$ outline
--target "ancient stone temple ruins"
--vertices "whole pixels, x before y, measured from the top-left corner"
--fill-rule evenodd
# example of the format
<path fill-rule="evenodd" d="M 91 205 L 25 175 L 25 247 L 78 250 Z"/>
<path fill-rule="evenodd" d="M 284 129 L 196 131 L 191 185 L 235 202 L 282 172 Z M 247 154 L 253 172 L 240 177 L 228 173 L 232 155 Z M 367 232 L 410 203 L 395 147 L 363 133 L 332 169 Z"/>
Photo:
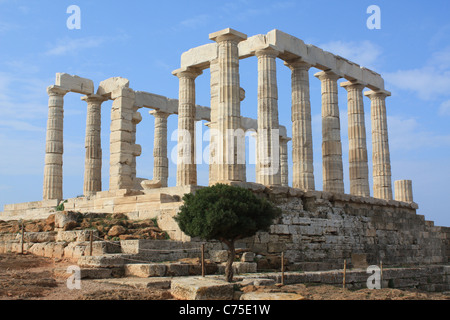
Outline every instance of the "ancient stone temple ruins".
<path fill-rule="evenodd" d="M 284 211 L 283 217 L 273 225 L 270 231 L 243 241 L 242 245 L 257 251 L 276 252 L 285 251 L 290 261 L 300 263 L 319 262 L 330 266 L 353 253 L 367 253 L 372 261 L 382 259 L 388 263 L 447 263 L 449 228 L 435 226 L 416 213 L 417 204 L 413 202 L 411 180 L 395 181 L 395 200 L 392 184 L 386 109 L 386 99 L 391 93 L 384 88 L 383 78 L 377 73 L 278 30 L 250 37 L 231 28 L 209 34 L 210 43 L 188 50 L 181 55 L 181 66 L 172 73 L 179 79 L 179 97 L 175 99 L 132 89 L 128 80 L 118 77 L 102 81 L 96 91 L 91 80 L 62 73 L 57 74 L 55 84 L 48 87 L 49 103 L 42 201 L 7 205 L 2 216 L 11 218 L 26 217 L 33 218 L 44 217 L 63 200 L 63 115 L 64 96 L 70 92 L 81 94 L 87 105 L 86 135 L 85 146 L 86 150 L 83 197 L 67 199 L 64 209 L 83 212 L 125 213 L 132 219 L 155 218 L 172 239 L 187 240 L 172 218 L 181 204 L 182 195 L 200 188 L 197 184 L 194 131 L 196 121 L 206 120 L 210 131 L 209 184 L 226 183 L 247 187 L 278 202 Z M 309 82 L 321 81 L 323 191 L 315 190 Z M 141 147 L 136 142 L 136 132 L 146 107 L 154 118 L 154 166 L 152 179 L 137 178 L 136 159 L 141 153 Z M 257 56 L 258 83 L 257 119 L 241 117 L 240 103 L 246 97 L 240 81 L 239 60 Z M 278 97 L 276 59 L 282 59 L 291 72 L 292 88 L 291 122 L 293 131 L 289 137 L 278 116 Z M 344 192 L 343 166 L 338 97 L 338 81 L 341 77 L 347 81 L 339 84 L 347 90 L 350 195 Z M 102 102 L 112 100 L 110 131 L 109 190 L 101 190 L 102 151 L 100 138 Z M 168 186 L 167 118 L 172 115 L 178 116 L 178 156 L 175 186 Z M 243 138 L 248 129 L 256 134 L 256 182 L 247 182 Z M 196 105 L 195 80 L 207 68 L 210 68 L 210 107 Z M 370 98 L 372 147 L 373 194 L 369 183 L 369 164 L 364 117 L 364 96 Z M 288 185 L 288 157 L 292 157 L 292 186 Z M 292 139 L 292 152 L 288 153 L 288 143 Z"/>

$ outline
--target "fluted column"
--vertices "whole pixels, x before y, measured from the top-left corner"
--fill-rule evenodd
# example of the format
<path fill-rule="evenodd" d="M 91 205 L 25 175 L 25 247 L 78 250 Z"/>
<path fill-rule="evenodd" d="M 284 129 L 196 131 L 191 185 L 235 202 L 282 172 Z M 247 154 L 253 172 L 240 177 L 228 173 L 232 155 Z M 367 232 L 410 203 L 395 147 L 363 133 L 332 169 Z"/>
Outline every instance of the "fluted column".
<path fill-rule="evenodd" d="M 368 91 L 363 94 L 371 99 L 371 112 L 372 134 L 372 151 L 373 173 L 373 189 L 374 197 L 387 200 L 392 200 L 393 198 L 392 190 L 390 157 L 388 137 L 387 119 L 386 110 L 385 98 L 391 94 L 387 91 Z"/>
<path fill-rule="evenodd" d="M 102 160 L 101 135 L 101 104 L 105 99 L 101 96 L 93 94 L 80 98 L 87 102 L 86 136 L 85 139 L 85 160 L 84 181 L 83 192 L 84 196 L 88 196 L 95 195 L 95 193 L 102 190 L 102 182 L 101 178 Z"/>
<path fill-rule="evenodd" d="M 344 193 L 343 173 L 342 150 L 340 130 L 340 120 L 338 102 L 337 80 L 341 77 L 330 71 L 322 71 L 314 75 L 321 80 L 322 98 L 322 150 L 323 172 L 323 191 L 338 193 Z"/>
<path fill-rule="evenodd" d="M 280 156 L 280 174 L 281 186 L 288 186 L 289 184 L 289 179 L 288 158 L 288 149 L 287 144 L 287 142 L 292 139 L 284 137 L 280 137 L 280 150 L 279 148 Z"/>
<path fill-rule="evenodd" d="M 162 187 L 168 187 L 168 166 L 167 143 L 167 119 L 170 114 L 158 110 L 154 110 L 149 112 L 155 117 L 154 126 L 154 144 L 153 155 L 154 159 L 153 176 L 153 181 L 160 181 Z"/>
<path fill-rule="evenodd" d="M 229 28 L 208 35 L 210 39 L 217 42 L 218 58 L 217 57 L 218 69 L 217 77 L 218 81 L 217 91 L 218 97 L 217 106 L 211 105 L 212 109 L 216 106 L 217 110 L 211 110 L 217 120 L 214 125 L 217 132 L 216 156 L 217 166 L 215 170 L 217 181 L 244 181 L 245 177 L 245 153 L 243 158 L 242 155 L 243 150 L 239 150 L 239 145 L 243 145 L 241 139 L 245 139 L 245 135 L 239 134 L 241 130 L 240 95 L 239 63 L 238 43 L 246 39 L 246 35 Z"/>
<path fill-rule="evenodd" d="M 395 188 L 395 199 L 396 201 L 409 202 L 413 202 L 413 198 L 412 181 L 410 180 L 397 180 L 394 182 Z"/>
<path fill-rule="evenodd" d="M 284 63 L 291 69 L 292 103 L 291 111 L 292 129 L 292 150 L 293 172 L 293 187 L 305 190 L 314 190 L 315 188 L 313 158 L 313 145 L 312 136 L 311 113 L 309 79 L 309 70 L 311 65 L 301 61 L 297 60 Z"/>
<path fill-rule="evenodd" d="M 219 99 L 218 98 L 218 89 L 219 81 L 218 77 L 219 73 L 219 64 L 217 59 L 210 61 L 210 121 L 207 125 L 209 128 L 210 135 L 209 154 L 209 185 L 213 185 L 216 183 L 217 179 L 217 128 L 216 130 L 217 122 L 217 115 Z"/>
<path fill-rule="evenodd" d="M 173 74 L 179 78 L 179 96 L 178 119 L 178 145 L 177 168 L 177 186 L 192 185 L 197 185 L 197 170 L 195 162 L 195 120 L 196 116 L 195 99 L 195 78 L 202 73 L 201 70 L 190 68 L 183 68 L 174 71 Z"/>
<path fill-rule="evenodd" d="M 340 85 L 348 91 L 348 129 L 349 151 L 349 167 L 350 189 L 350 194 L 359 196 L 370 197 L 367 148 L 363 96 L 362 92 L 364 88 L 364 85 L 357 82 L 345 82 Z"/>
<path fill-rule="evenodd" d="M 276 58 L 279 52 L 271 46 L 256 51 L 256 55 L 258 59 L 258 113 L 257 117 L 258 129 L 258 166 L 259 182 L 265 185 L 281 185 L 280 160 L 279 129 L 278 108 L 278 92 L 276 74 Z"/>
<path fill-rule="evenodd" d="M 48 108 L 49 106 L 48 115 L 46 139 L 45 161 L 43 187 L 43 200 L 54 199 L 63 200 L 63 117 L 64 95 L 68 92 L 57 85 L 47 87 L 47 92 L 49 96 Z"/>

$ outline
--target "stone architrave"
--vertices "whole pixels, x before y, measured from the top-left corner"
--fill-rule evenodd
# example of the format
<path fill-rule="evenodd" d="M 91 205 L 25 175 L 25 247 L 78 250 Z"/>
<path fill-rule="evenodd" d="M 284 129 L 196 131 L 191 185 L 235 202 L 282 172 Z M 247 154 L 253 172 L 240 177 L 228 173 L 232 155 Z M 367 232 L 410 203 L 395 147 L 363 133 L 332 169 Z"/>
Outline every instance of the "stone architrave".
<path fill-rule="evenodd" d="M 288 186 L 289 184 L 289 179 L 288 158 L 288 149 L 287 144 L 290 139 L 288 138 L 280 137 L 280 150 L 279 148 L 280 156 L 280 174 L 281 186 Z"/>
<path fill-rule="evenodd" d="M 257 50 L 255 54 L 258 59 L 258 116 L 257 120 L 258 128 L 258 162 L 257 166 L 258 170 L 257 174 L 259 175 L 258 181 L 264 185 L 275 186 L 281 184 L 280 161 L 279 129 L 278 108 L 278 92 L 276 74 L 276 58 L 278 54 L 278 50 L 272 46 L 268 46 Z"/>
<path fill-rule="evenodd" d="M 135 124 L 133 124 L 135 114 L 134 107 L 135 95 L 132 89 L 125 87 L 119 87 L 110 94 L 113 101 L 111 112 L 110 141 L 110 171 L 109 190 L 113 191 L 121 189 L 133 189 L 134 185 L 133 172 L 133 168 L 134 158 L 139 155 L 141 150 L 140 146 L 135 144 Z"/>
<path fill-rule="evenodd" d="M 395 200 L 398 201 L 413 203 L 413 198 L 412 181 L 410 180 L 397 180 L 394 182 L 395 188 Z"/>
<path fill-rule="evenodd" d="M 154 144 L 153 155 L 154 159 L 153 176 L 153 181 L 161 181 L 161 187 L 168 187 L 168 167 L 167 144 L 167 120 L 170 114 L 165 112 L 162 112 L 158 110 L 154 110 L 149 112 L 149 113 L 153 115 L 155 119 L 154 126 Z"/>
<path fill-rule="evenodd" d="M 45 200 L 54 199 L 63 200 L 63 124 L 64 112 L 63 108 L 64 102 L 64 96 L 68 91 L 56 85 L 52 85 L 47 88 L 47 92 L 49 96 L 48 108 L 49 107 L 48 113 L 45 160 L 43 187 L 43 199 Z"/>
<path fill-rule="evenodd" d="M 245 143 L 245 137 L 241 128 L 240 97 L 239 60 L 238 43 L 248 37 L 246 35 L 232 29 L 228 28 L 209 35 L 210 40 L 216 41 L 218 55 L 217 59 L 218 67 L 217 105 L 210 106 L 217 109 L 211 111 L 216 120 L 213 126 L 216 131 L 216 151 L 215 158 L 218 167 L 214 170 L 216 175 L 216 181 L 245 181 L 245 153 L 242 147 Z"/>
<path fill-rule="evenodd" d="M 380 199 L 389 200 L 393 199 L 391 176 L 391 169 L 388 136 L 387 120 L 385 98 L 391 95 L 389 91 L 370 91 L 364 92 L 364 95 L 370 98 L 371 102 L 372 143 L 373 180 L 373 196 Z"/>
<path fill-rule="evenodd" d="M 195 160 L 195 122 L 196 118 L 195 97 L 195 78 L 202 73 L 201 70 L 192 68 L 184 68 L 173 71 L 173 74 L 179 78 L 179 96 L 178 119 L 178 144 L 177 167 L 177 179 L 176 186 L 197 185 L 197 170 Z"/>
<path fill-rule="evenodd" d="M 344 193 L 343 173 L 342 150 L 340 130 L 340 119 L 338 103 L 338 93 L 337 80 L 341 77 L 331 71 L 322 71 L 314 75 L 321 80 L 322 96 L 322 150 L 323 172 L 323 191 L 335 193 Z"/>
<path fill-rule="evenodd" d="M 364 85 L 360 83 L 350 81 L 341 84 L 348 92 L 347 101 L 348 99 L 348 129 L 349 151 L 349 167 L 350 189 L 350 194 L 365 197 L 370 197 L 368 162 L 366 139 L 366 135 L 364 109 L 363 94 Z"/>
<path fill-rule="evenodd" d="M 301 189 L 306 191 L 311 190 L 315 190 L 313 157 L 312 127 L 311 120 L 310 89 L 309 88 L 309 70 L 311 65 L 300 60 L 293 60 L 285 63 L 291 70 L 292 104 L 291 114 L 292 124 L 292 150 L 293 172 L 293 187 Z"/>
<path fill-rule="evenodd" d="M 101 105 L 105 98 L 99 95 L 93 94 L 82 97 L 81 99 L 87 102 L 86 136 L 85 139 L 85 162 L 84 181 L 83 192 L 84 196 L 91 196 L 102 190 L 102 182 L 101 178 L 102 160 L 101 135 Z"/>

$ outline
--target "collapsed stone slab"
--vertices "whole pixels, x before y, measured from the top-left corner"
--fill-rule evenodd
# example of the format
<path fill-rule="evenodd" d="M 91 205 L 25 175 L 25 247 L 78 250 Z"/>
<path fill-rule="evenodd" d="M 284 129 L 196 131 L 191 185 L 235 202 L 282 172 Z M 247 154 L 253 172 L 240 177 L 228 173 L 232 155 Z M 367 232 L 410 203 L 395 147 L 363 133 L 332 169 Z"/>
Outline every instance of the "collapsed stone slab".
<path fill-rule="evenodd" d="M 185 300 L 232 300 L 233 298 L 234 289 L 233 288 L 234 284 L 226 282 L 227 281 L 206 277 L 205 278 L 199 277 L 186 277 L 188 278 L 173 279 L 171 285 L 171 293 L 176 299 Z"/>

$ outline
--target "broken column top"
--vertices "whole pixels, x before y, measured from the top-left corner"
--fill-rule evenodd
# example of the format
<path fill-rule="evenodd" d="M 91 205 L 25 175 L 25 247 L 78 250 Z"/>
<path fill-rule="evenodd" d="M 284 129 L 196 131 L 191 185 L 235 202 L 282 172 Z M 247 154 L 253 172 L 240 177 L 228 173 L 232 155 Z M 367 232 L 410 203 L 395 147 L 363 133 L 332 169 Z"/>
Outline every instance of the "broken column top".
<path fill-rule="evenodd" d="M 235 30 L 230 28 L 228 28 L 209 34 L 209 39 L 218 42 L 225 39 L 235 39 L 239 41 L 245 40 L 247 39 L 247 35 Z"/>
<path fill-rule="evenodd" d="M 119 88 L 124 87 L 128 88 L 129 86 L 129 80 L 125 78 L 119 77 L 111 77 L 111 78 L 101 81 L 97 90 L 97 95 L 103 95 L 101 96 L 109 95 L 114 91 Z"/>

